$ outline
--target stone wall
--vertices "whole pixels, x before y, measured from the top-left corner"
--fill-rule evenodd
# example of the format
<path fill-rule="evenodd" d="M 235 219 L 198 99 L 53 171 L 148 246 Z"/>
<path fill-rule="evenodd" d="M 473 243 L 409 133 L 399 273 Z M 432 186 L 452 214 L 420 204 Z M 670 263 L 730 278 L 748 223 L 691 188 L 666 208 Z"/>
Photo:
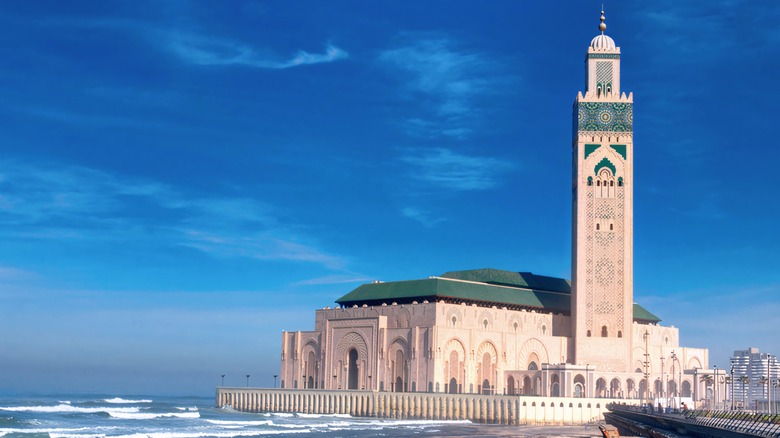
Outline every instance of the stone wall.
<path fill-rule="evenodd" d="M 424 393 L 398 393 L 367 391 L 343 391 L 243 388 L 229 388 L 219 387 L 216 392 L 216 406 L 221 408 L 228 406 L 243 412 L 269 412 L 323 414 L 348 414 L 353 416 L 395 419 L 456 420 L 469 420 L 473 422 L 515 425 L 577 425 L 602 420 L 608 403 L 638 404 L 639 400 L 616 400 L 608 399 L 512 396 L 464 394 Z"/>

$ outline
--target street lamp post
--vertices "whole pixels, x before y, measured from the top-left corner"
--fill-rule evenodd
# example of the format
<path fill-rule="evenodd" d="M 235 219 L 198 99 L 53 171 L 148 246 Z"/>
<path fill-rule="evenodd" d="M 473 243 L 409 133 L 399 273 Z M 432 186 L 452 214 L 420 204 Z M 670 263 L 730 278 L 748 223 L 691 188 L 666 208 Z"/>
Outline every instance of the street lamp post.
<path fill-rule="evenodd" d="M 589 364 L 586 364 L 586 380 L 585 397 L 588 398 L 589 398 L 589 389 L 590 385 L 589 380 Z"/>
<path fill-rule="evenodd" d="M 225 374 L 222 374 L 221 377 L 221 386 L 224 387 L 224 382 Z"/>
<path fill-rule="evenodd" d="M 730 396 L 731 406 L 730 408 L 733 412 L 734 408 L 734 387 L 735 383 L 734 378 L 734 362 L 733 359 L 730 363 L 730 379 L 731 389 Z"/>
<path fill-rule="evenodd" d="M 672 350 L 670 358 L 672 361 L 672 368 L 671 372 L 672 376 L 672 382 L 675 382 L 675 361 L 677 358 L 674 350 Z M 679 398 L 679 394 L 680 390 L 676 383 L 675 384 L 675 392 L 674 396 L 678 396 L 678 400 Z M 675 407 L 677 408 L 680 406 L 676 405 Z M 674 403 L 674 397 L 672 400 L 673 400 Z"/>
<path fill-rule="evenodd" d="M 644 335 L 645 345 L 645 383 L 645 402 L 646 400 L 645 406 L 650 406 L 649 397 L 650 392 L 649 389 L 649 333 L 647 329 Z"/>
<path fill-rule="evenodd" d="M 660 358 L 661 362 L 661 382 L 660 399 L 664 399 L 664 395 L 666 383 L 664 374 L 665 370 L 663 353 Z"/>
<path fill-rule="evenodd" d="M 274 379 L 274 388 L 278 387 L 277 386 L 277 383 L 276 385 L 278 375 L 273 375 Z"/>
<path fill-rule="evenodd" d="M 771 397 L 771 388 L 772 388 L 771 384 L 772 380 L 771 375 L 771 355 L 767 353 L 767 402 L 768 412 L 770 416 L 772 414 Z"/>
<path fill-rule="evenodd" d="M 303 389 L 306 389 L 307 382 L 305 373 L 303 376 L 302 374 L 302 385 Z"/>
<path fill-rule="evenodd" d="M 714 365 L 714 383 L 714 401 L 713 399 L 715 411 L 716 409 L 717 411 L 718 395 L 718 369 L 716 365 Z"/>
<path fill-rule="evenodd" d="M 246 386 L 249 387 L 249 380 L 250 376 L 248 373 L 246 376 L 247 381 L 246 379 L 247 383 Z"/>

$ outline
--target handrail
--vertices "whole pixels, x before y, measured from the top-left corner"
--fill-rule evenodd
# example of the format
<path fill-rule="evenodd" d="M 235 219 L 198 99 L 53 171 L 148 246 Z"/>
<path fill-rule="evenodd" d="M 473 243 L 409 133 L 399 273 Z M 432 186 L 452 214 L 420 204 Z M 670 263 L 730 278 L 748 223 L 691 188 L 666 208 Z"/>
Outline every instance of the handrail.
<path fill-rule="evenodd" d="M 631 406 L 615 404 L 611 404 L 607 407 L 613 412 L 622 411 L 654 416 L 689 424 L 738 432 L 758 436 L 780 438 L 780 415 L 772 415 L 755 413 L 728 411 L 711 411 L 697 410 L 661 412 L 641 406 Z"/>

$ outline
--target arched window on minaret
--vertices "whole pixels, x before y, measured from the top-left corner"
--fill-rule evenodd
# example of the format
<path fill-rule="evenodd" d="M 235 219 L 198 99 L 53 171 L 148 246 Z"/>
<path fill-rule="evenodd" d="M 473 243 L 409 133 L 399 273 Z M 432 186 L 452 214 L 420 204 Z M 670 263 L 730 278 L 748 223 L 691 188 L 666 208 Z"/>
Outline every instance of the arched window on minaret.
<path fill-rule="evenodd" d="M 596 177 L 596 197 L 601 198 L 611 198 L 615 196 L 615 178 L 611 170 L 607 166 L 600 168 Z"/>
<path fill-rule="evenodd" d="M 601 332 L 601 336 L 603 337 L 607 337 L 608 335 L 608 330 L 606 326 L 602 326 Z"/>

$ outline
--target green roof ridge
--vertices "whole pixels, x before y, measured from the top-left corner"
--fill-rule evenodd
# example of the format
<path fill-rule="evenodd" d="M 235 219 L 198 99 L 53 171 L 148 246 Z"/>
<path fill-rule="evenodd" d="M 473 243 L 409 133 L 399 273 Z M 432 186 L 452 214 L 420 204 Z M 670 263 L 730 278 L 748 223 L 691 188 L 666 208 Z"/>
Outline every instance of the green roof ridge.
<path fill-rule="evenodd" d="M 461 300 L 467 302 L 480 302 L 490 305 L 535 309 L 558 313 L 571 313 L 571 294 L 569 280 L 553 277 L 541 276 L 526 272 L 517 272 L 486 268 L 482 269 L 447 272 L 438 277 L 432 277 L 425 279 L 370 283 L 362 285 L 336 300 L 339 305 L 346 306 L 367 304 L 373 306 L 382 303 L 391 304 L 395 302 L 406 303 L 417 301 L 444 299 Z M 661 322 L 660 318 L 635 302 L 632 309 L 634 321 L 653 323 Z"/>

